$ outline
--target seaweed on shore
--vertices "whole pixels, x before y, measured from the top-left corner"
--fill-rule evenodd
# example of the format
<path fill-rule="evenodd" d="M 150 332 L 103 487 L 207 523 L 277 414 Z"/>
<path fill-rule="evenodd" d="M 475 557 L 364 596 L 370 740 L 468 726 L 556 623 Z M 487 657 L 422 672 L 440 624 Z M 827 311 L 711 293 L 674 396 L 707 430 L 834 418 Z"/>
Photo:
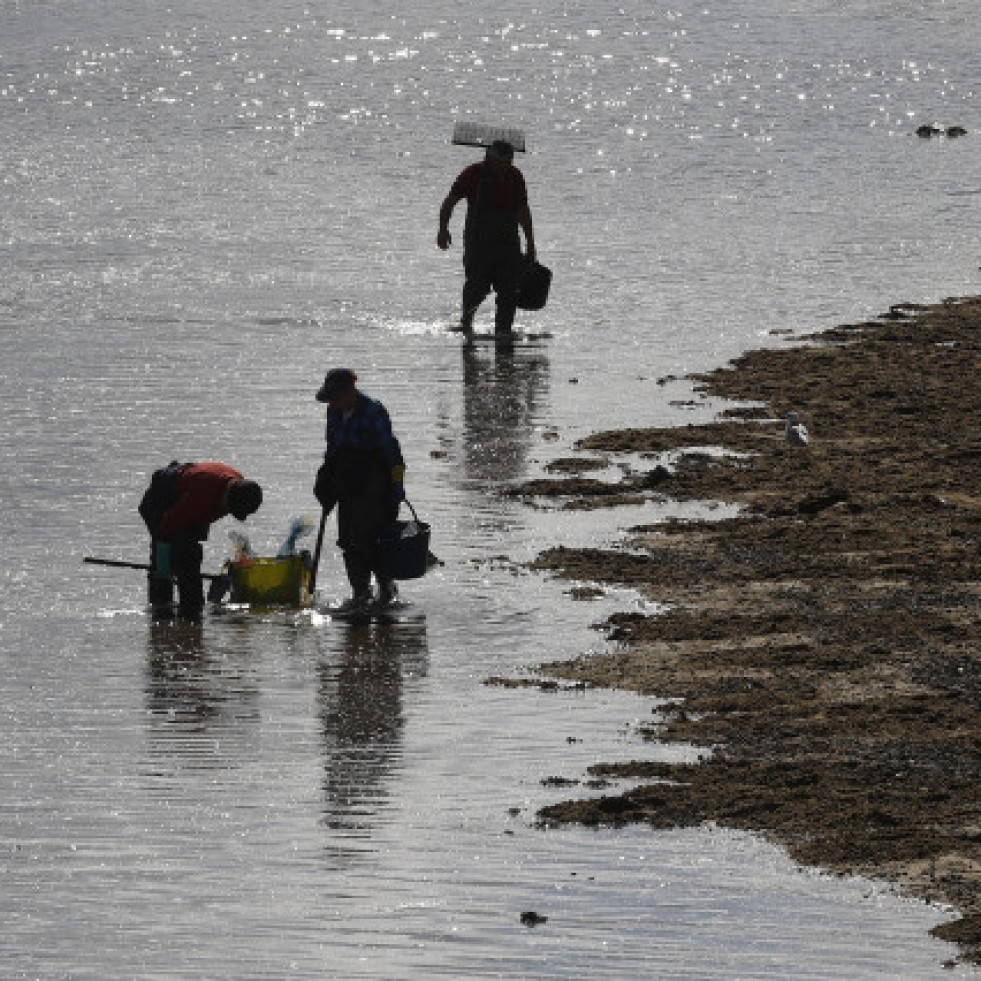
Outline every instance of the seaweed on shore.
<path fill-rule="evenodd" d="M 879 321 L 837 328 L 809 339 L 809 346 L 753 351 L 696 380 L 711 397 L 765 404 L 765 412 L 693 427 L 637 429 L 600 433 L 580 441 L 576 449 L 613 461 L 626 452 L 654 458 L 667 450 L 716 446 L 739 453 L 681 465 L 655 483 L 634 471 L 621 484 L 566 478 L 524 489 L 561 499 L 567 491 L 582 508 L 637 492 L 743 504 L 736 519 L 634 528 L 624 549 L 548 549 L 535 566 L 571 580 L 626 584 L 671 609 L 658 615 L 619 614 L 605 625 L 616 644 L 604 653 L 543 667 L 553 677 L 680 699 L 651 731 L 652 737 L 715 747 L 706 762 L 694 765 L 593 766 L 591 776 L 651 778 L 627 793 L 553 805 L 540 812 L 541 821 L 614 825 L 638 820 L 664 827 L 712 821 L 769 834 L 804 863 L 893 880 L 914 895 L 955 906 L 962 918 L 933 932 L 961 945 L 963 957 L 981 962 L 981 822 L 979 818 L 981 690 L 979 655 L 981 612 L 981 297 L 922 307 L 902 303 Z M 808 446 L 790 446 L 778 421 L 796 410 L 812 434 Z"/>

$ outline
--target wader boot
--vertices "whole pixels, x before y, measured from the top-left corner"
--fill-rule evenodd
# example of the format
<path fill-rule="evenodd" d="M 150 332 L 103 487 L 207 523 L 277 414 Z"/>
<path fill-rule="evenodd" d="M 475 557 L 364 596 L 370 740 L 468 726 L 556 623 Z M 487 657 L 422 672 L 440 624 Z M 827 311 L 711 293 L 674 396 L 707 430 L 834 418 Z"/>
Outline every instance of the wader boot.
<path fill-rule="evenodd" d="M 170 544 L 152 538 L 149 564 L 150 570 L 147 577 L 148 601 L 155 613 L 163 612 L 172 606 L 174 597 L 174 589 L 170 565 Z"/>
<path fill-rule="evenodd" d="M 191 538 L 181 538 L 171 543 L 171 566 L 177 585 L 179 600 L 178 612 L 183 617 L 193 620 L 201 616 L 205 602 L 201 566 L 203 559 L 203 549 L 199 541 Z"/>

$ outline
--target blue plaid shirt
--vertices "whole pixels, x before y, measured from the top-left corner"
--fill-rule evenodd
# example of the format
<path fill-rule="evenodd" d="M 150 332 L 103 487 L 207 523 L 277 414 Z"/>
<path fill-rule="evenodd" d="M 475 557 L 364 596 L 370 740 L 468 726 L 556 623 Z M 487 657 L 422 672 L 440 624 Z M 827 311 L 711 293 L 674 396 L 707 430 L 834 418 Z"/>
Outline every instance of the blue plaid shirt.
<path fill-rule="evenodd" d="M 348 414 L 332 407 L 328 407 L 326 419 L 326 441 L 325 460 L 342 448 L 349 448 L 364 451 L 376 451 L 390 468 L 405 467 L 399 443 L 393 432 L 388 412 L 380 402 L 358 391 L 355 407 Z"/>

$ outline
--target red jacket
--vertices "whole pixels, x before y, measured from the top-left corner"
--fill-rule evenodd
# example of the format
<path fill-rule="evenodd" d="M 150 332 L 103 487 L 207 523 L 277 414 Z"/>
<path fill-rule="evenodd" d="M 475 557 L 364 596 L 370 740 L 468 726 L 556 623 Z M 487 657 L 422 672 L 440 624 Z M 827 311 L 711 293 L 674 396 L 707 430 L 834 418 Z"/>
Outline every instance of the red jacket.
<path fill-rule="evenodd" d="M 190 464 L 179 471 L 176 480 L 176 501 L 164 513 L 157 528 L 156 536 L 165 540 L 191 528 L 205 528 L 228 514 L 225 496 L 229 484 L 242 478 L 242 473 L 220 462 L 208 461 Z"/>

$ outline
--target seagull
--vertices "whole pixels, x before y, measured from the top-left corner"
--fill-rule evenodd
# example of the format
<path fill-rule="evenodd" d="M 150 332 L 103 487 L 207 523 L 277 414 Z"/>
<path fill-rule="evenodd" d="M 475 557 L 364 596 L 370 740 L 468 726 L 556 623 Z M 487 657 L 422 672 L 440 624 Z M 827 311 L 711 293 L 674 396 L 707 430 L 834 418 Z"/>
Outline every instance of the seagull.
<path fill-rule="evenodd" d="M 795 411 L 788 414 L 785 432 L 786 442 L 792 445 L 803 446 L 807 445 L 809 441 L 809 435 L 807 429 L 799 420 L 798 414 Z"/>

